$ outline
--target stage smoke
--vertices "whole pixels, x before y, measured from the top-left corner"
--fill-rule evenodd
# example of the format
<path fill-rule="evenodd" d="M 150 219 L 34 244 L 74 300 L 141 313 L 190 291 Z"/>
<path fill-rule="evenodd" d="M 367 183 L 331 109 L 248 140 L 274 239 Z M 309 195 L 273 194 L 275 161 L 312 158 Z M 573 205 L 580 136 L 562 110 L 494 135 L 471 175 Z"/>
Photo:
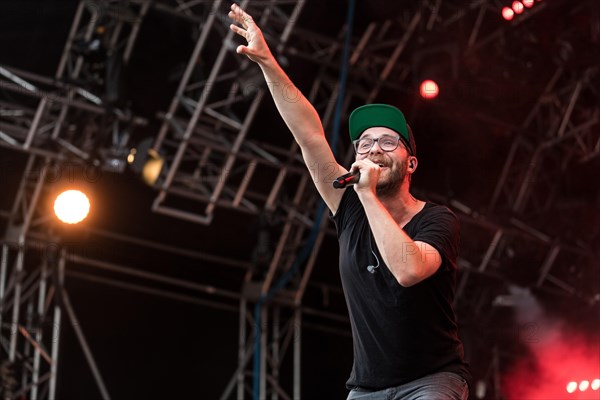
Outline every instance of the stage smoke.
<path fill-rule="evenodd" d="M 519 327 L 526 323 L 529 328 L 527 336 L 520 338 L 529 349 L 530 355 L 517 361 L 507 368 L 502 380 L 502 388 L 507 400 L 516 399 L 541 400 L 556 399 L 598 399 L 598 392 L 592 392 L 589 383 L 600 376 L 600 341 L 597 333 L 590 335 L 572 328 L 565 322 L 547 317 L 538 301 L 525 289 L 512 288 L 511 293 L 516 300 L 515 305 Z M 576 386 L 568 384 L 576 381 Z"/>

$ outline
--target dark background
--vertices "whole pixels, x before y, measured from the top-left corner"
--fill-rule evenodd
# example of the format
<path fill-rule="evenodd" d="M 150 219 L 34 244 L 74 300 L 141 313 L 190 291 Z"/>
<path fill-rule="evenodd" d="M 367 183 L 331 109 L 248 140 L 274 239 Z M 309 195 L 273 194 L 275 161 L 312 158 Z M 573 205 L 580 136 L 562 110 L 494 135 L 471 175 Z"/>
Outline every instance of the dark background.
<path fill-rule="evenodd" d="M 571 2 L 556 1 L 513 35 L 499 40 L 498 44 L 471 57 L 460 58 L 457 75 L 450 73 L 449 61 L 442 56 L 430 56 L 404 89 L 383 91 L 377 101 L 393 103 L 403 109 L 416 135 L 420 167 L 413 180 L 415 191 L 440 193 L 447 199 L 465 199 L 476 209 L 485 209 L 517 129 L 553 71 L 562 38 L 571 42 L 573 56 L 566 66 L 575 74 L 598 57 L 598 43 L 588 38 L 589 21 L 583 19 L 579 25 L 560 17 L 570 12 Z M 213 399 L 219 397 L 237 366 L 238 314 L 96 283 L 68 276 L 65 284 L 110 394 L 116 399 L 185 398 Z M 91 186 L 96 207 L 84 225 L 73 232 L 65 232 L 65 241 L 76 244 L 98 258 L 149 271 L 238 291 L 244 271 L 210 262 L 100 239 L 90 233 L 89 228 L 110 231 L 210 254 L 249 261 L 256 242 L 258 218 L 218 208 L 212 225 L 205 227 L 150 213 L 156 192 L 144 185 L 131 170 L 121 174 L 102 173 Z M 194 44 L 190 24 L 152 9 L 144 21 L 126 73 L 125 94 L 135 114 L 147 117 L 150 123 L 134 133 L 138 139 L 156 134 L 160 125 L 155 113 L 166 110 L 178 82 L 177 74 L 185 65 Z M 77 2 L 24 0 L 0 2 L 0 63 L 48 76 L 55 73 Z M 345 398 L 347 392 L 344 387 L 352 363 L 351 337 L 307 328 L 302 330 L 302 392 L 305 399 Z M 599 221 L 598 158 L 576 166 L 558 178 L 563 197 L 585 206 L 569 214 L 571 230 L 589 232 L 598 251 L 597 228 Z M 65 325 L 61 336 L 58 399 L 100 398 L 71 326 Z M 598 331 L 597 304 L 588 305 L 560 297 L 540 295 L 547 315 L 565 322 L 595 343 Z M 336 36 L 345 19 L 347 2 L 339 0 L 323 2 L 309 0 L 297 25 L 327 35 Z M 262 103 L 249 136 L 283 146 L 291 140 L 270 99 Z M 357 3 L 355 32 L 362 32 L 368 22 L 407 15 L 414 5 L 378 0 Z M 0 147 L 2 191 L 0 209 L 9 211 L 26 155 Z M 506 347 L 515 352 L 506 359 L 519 358 L 518 351 L 528 352 L 521 343 L 523 326 L 513 319 L 515 311 L 494 309 L 496 328 L 504 335 Z M 325 241 L 311 280 L 338 286 L 336 240 L 330 234 Z M 486 378 L 487 371 L 480 371 L 479 346 L 489 347 L 485 340 L 478 341 L 478 324 L 461 308 L 458 317 L 464 322 L 466 350 L 476 378 Z M 302 91 L 308 89 L 317 72 L 317 66 L 292 57 L 286 69 Z M 419 79 L 436 76 L 442 91 L 439 99 L 429 103 L 417 97 Z M 291 363 L 289 354 L 282 368 L 282 387 L 291 387 Z M 552 233 L 564 233 L 564 224 L 545 220 L 544 227 Z M 464 227 L 463 242 L 474 244 L 477 233 Z M 345 313 L 345 305 L 337 299 L 330 304 L 328 311 Z M 419 50 L 419 41 L 412 41 L 406 53 L 408 59 Z M 89 273 L 90 268 L 70 263 L 70 271 Z M 535 46 L 518 46 L 518 34 L 524 40 L 535 40 Z M 587 281 L 598 282 L 598 263 Z M 348 144 L 343 124 L 341 144 L 344 149 Z M 526 270 L 528 259 L 519 264 Z M 506 216 L 489 216 L 501 220 Z"/>

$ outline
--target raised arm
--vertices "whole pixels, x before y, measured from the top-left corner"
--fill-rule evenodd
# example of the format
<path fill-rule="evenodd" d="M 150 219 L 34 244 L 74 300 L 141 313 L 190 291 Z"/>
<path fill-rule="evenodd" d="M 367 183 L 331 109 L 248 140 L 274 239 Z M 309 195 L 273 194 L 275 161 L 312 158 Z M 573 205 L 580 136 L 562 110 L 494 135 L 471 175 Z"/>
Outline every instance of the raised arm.
<path fill-rule="evenodd" d="M 260 29 L 249 14 L 244 11 L 237 5 L 233 4 L 229 13 L 229 17 L 240 26 L 231 23 L 231 30 L 246 39 L 248 45 L 241 45 L 237 47 L 237 53 L 245 55 L 251 60 L 257 63 L 262 71 L 276 106 L 284 121 L 292 133 L 301 150 L 304 161 L 320 194 L 331 211 L 336 212 L 344 191 L 332 188 L 332 180 L 348 171 L 337 163 L 325 137 L 321 121 L 315 109 L 290 79 L 276 61 L 267 44 Z"/>

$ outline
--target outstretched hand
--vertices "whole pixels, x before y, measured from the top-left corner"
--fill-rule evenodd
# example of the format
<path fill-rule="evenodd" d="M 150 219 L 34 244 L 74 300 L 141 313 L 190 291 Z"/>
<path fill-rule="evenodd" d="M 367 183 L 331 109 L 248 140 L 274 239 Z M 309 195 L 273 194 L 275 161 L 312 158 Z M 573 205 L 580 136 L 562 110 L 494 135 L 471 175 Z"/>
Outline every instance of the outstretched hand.
<path fill-rule="evenodd" d="M 236 4 L 232 4 L 231 10 L 228 14 L 229 18 L 241 26 L 241 27 L 235 24 L 230 24 L 230 29 L 237 34 L 245 38 L 247 42 L 247 45 L 239 45 L 236 50 L 238 54 L 243 54 L 253 61 L 258 63 L 262 63 L 273 57 L 260 29 L 254 21 L 253 18 Z"/>

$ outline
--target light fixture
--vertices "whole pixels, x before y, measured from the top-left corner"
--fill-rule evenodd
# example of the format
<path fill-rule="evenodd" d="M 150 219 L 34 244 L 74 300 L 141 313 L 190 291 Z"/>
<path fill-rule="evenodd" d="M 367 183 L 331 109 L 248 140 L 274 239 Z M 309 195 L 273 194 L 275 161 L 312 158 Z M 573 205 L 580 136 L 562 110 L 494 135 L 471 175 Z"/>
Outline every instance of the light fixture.
<path fill-rule="evenodd" d="M 142 172 L 142 178 L 147 185 L 153 186 L 157 182 L 163 168 L 165 162 L 163 158 L 159 154 L 156 150 L 152 149 L 148 149 L 148 158 L 143 167 Z"/>
<path fill-rule="evenodd" d="M 58 195 L 54 203 L 54 212 L 58 219 L 67 224 L 76 224 L 84 220 L 88 216 L 90 209 L 90 202 L 87 196 L 82 192 L 78 190 L 67 190 Z"/>
<path fill-rule="evenodd" d="M 420 89 L 420 95 L 425 99 L 432 99 L 438 96 L 439 92 L 439 87 L 437 83 L 434 81 L 429 79 L 421 82 Z"/>
<path fill-rule="evenodd" d="M 566 387 L 566 391 L 569 393 L 574 393 L 577 388 L 577 382 L 572 381 L 568 383 Z"/>
<path fill-rule="evenodd" d="M 154 186 L 158 180 L 165 166 L 165 159 L 160 153 L 151 147 L 154 140 L 153 138 L 146 138 L 139 143 L 137 147 L 131 149 L 129 154 L 127 157 L 127 161 L 133 171 L 141 176 L 143 181 L 150 186 Z"/>
<path fill-rule="evenodd" d="M 523 4 L 519 1 L 513 1 L 512 5 L 512 9 L 516 14 L 520 14 L 523 13 L 524 9 L 524 8 Z"/>
<path fill-rule="evenodd" d="M 509 21 L 513 19 L 514 15 L 514 11 L 511 8 L 507 7 L 503 7 L 502 10 L 502 16 L 505 20 Z"/>
<path fill-rule="evenodd" d="M 580 382 L 578 388 L 579 386 L 579 390 L 583 392 L 584 391 L 585 391 L 589 388 L 590 384 L 590 382 L 586 380 L 584 380 Z"/>

